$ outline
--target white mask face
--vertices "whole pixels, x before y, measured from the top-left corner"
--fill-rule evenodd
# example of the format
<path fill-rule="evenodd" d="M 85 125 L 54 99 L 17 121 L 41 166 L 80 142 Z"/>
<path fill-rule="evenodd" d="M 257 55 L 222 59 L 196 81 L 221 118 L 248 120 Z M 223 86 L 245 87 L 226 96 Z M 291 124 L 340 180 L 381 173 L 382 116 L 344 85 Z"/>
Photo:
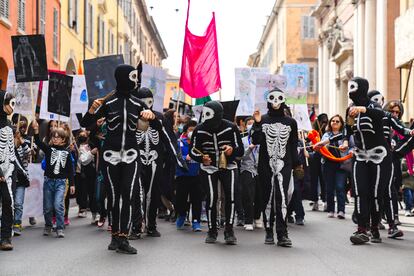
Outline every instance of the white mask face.
<path fill-rule="evenodd" d="M 357 91 L 359 86 L 358 87 L 358 83 L 354 81 L 349 81 L 348 84 L 348 93 L 350 94 Z"/>
<path fill-rule="evenodd" d="M 275 109 L 279 109 L 282 103 L 284 103 L 286 99 L 284 93 L 279 91 L 272 91 L 267 95 L 266 99 L 268 103 L 272 104 L 272 107 Z"/>
<path fill-rule="evenodd" d="M 153 100 L 154 101 L 152 97 L 147 97 L 149 98 L 143 98 L 142 101 L 146 104 L 148 108 L 152 108 L 153 104 Z"/>
<path fill-rule="evenodd" d="M 382 106 L 384 105 L 384 97 L 380 94 L 374 96 L 370 99 L 373 101 L 377 103 Z"/>
<path fill-rule="evenodd" d="M 138 82 L 138 71 L 136 70 L 134 70 L 129 73 L 129 79 L 133 82 L 135 82 L 136 86 L 135 84 L 135 88 L 137 88 Z"/>
<path fill-rule="evenodd" d="M 212 119 L 214 116 L 214 110 L 208 107 L 203 107 L 203 111 L 201 121 L 203 123 L 207 120 Z"/>

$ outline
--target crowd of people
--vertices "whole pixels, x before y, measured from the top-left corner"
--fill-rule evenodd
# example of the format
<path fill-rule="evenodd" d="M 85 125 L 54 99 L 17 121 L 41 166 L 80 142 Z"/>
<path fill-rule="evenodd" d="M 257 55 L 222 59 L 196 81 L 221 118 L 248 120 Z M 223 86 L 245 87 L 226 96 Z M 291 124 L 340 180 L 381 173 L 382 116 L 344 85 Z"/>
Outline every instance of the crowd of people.
<path fill-rule="evenodd" d="M 314 120 L 313 127 L 321 140 L 312 143 L 307 137 L 306 131 L 298 130 L 297 123 L 292 117 L 283 91 L 276 88 L 267 93 L 268 111 L 264 115 L 258 110 L 251 116 L 238 118 L 233 122 L 223 119 L 225 110 L 219 101 L 211 101 L 204 104 L 201 118 L 180 117 L 175 110 L 167 110 L 162 114 L 152 110 L 154 98 L 150 89 L 140 86 L 140 72 L 130 65 L 119 65 L 115 72 L 116 89 L 103 98 L 95 100 L 81 120 L 81 129 L 72 131 L 67 123 L 34 119 L 30 124 L 23 115 L 13 114 L 14 96 L 4 91 L 0 92 L 0 172 L 1 228 L 1 250 L 13 250 L 11 237 L 23 235 L 22 218 L 25 189 L 30 185 L 28 167 L 29 162 L 40 163 L 44 172 L 43 197 L 44 235 L 65 238 L 64 230 L 70 223 L 68 214 L 71 196 L 76 197 L 79 218 L 87 218 L 90 211 L 93 224 L 100 228 L 106 227 L 111 234 L 111 241 L 107 249 L 128 254 L 137 254 L 136 250 L 128 241 L 142 238 L 143 233 L 151 237 L 161 237 L 157 227 L 157 218 L 174 222 L 177 230 L 190 225 L 195 232 L 201 232 L 205 221 L 207 233 L 205 243 L 216 243 L 219 229 L 223 228 L 225 244 L 238 243 L 232 225 L 242 226 L 245 230 L 264 229 L 265 243 L 286 247 L 293 246 L 288 234 L 288 223 L 305 225 L 305 213 L 302 201 L 308 199 L 314 211 L 322 207 L 328 218 L 351 219 L 359 226 L 350 238 L 352 243 L 381 242 L 380 230 L 385 228 L 382 219 L 388 224 L 388 238 L 403 237 L 398 217 L 399 201 L 403 198 L 406 216 L 413 216 L 414 173 L 413 168 L 414 129 L 401 124 L 403 108 L 399 101 L 391 101 L 384 105 L 384 99 L 379 91 L 368 91 L 368 80 L 355 78 L 349 82 L 349 97 L 353 101 L 346 111 L 346 116 L 321 114 Z M 352 196 L 354 203 L 354 214 L 346 214 L 346 205 Z M 36 218 L 28 218 L 32 226 L 37 223 Z M 352 159 L 343 158 L 352 154 Z"/>

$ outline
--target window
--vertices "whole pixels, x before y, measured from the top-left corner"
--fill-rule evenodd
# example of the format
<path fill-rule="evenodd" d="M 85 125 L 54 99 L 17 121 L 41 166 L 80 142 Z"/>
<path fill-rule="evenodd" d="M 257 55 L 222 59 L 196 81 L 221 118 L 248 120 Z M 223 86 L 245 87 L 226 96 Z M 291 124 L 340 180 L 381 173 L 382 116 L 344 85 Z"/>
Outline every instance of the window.
<path fill-rule="evenodd" d="M 109 54 L 113 53 L 111 51 L 111 32 L 109 29 L 107 33 L 108 41 L 107 50 Z"/>
<path fill-rule="evenodd" d="M 40 32 L 41 34 L 45 34 L 46 15 L 46 0 L 40 0 Z"/>
<path fill-rule="evenodd" d="M 114 35 L 115 34 L 111 33 L 111 52 L 113 55 L 114 51 Z"/>
<path fill-rule="evenodd" d="M 78 30 L 78 0 L 68 0 L 68 26 L 73 29 L 77 32 Z"/>
<path fill-rule="evenodd" d="M 18 0 L 18 29 L 22 31 L 25 31 L 25 0 Z"/>
<path fill-rule="evenodd" d="M 105 28 L 105 24 L 104 20 L 101 20 L 101 51 L 100 51 L 103 55 L 105 52 L 105 31 L 106 33 Z"/>
<path fill-rule="evenodd" d="M 93 16 L 94 14 L 93 7 L 90 3 L 88 6 L 87 21 L 87 43 L 92 49 L 94 44 L 93 37 L 94 33 L 93 30 L 94 27 L 93 22 Z"/>
<path fill-rule="evenodd" d="M 59 18 L 58 11 L 55 7 L 53 10 L 53 56 L 55 60 L 58 60 L 58 36 Z"/>
<path fill-rule="evenodd" d="M 315 80 L 314 82 L 315 76 L 315 74 L 314 67 L 309 67 L 309 91 L 310 93 L 314 93 L 315 89 L 314 91 L 314 86 Z"/>
<path fill-rule="evenodd" d="M 310 16 L 302 16 L 301 24 L 302 34 L 302 38 L 305 39 L 314 39 L 315 37 L 315 18 Z"/>
<path fill-rule="evenodd" d="M 9 19 L 9 0 L 0 0 L 0 16 L 5 18 L 8 19 Z"/>

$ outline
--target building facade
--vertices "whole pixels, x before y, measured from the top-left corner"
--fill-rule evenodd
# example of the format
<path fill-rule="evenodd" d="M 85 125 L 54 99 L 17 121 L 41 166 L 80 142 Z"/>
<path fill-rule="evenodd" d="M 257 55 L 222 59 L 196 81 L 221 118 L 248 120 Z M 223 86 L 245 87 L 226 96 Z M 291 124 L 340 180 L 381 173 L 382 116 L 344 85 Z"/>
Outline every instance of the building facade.
<path fill-rule="evenodd" d="M 307 101 L 309 106 L 314 106 L 317 111 L 318 107 L 317 66 L 318 51 L 317 44 L 317 38 L 314 18 L 310 16 L 310 12 L 317 2 L 317 0 L 276 0 L 263 32 L 256 52 L 249 57 L 248 65 L 254 67 L 264 67 L 269 68 L 272 74 L 282 73 L 283 64 L 290 63 L 304 63 L 309 65 L 309 88 Z"/>
<path fill-rule="evenodd" d="M 0 48 L 0 73 L 1 89 L 6 89 L 8 71 L 14 68 L 12 47 L 11 40 L 11 36 L 18 35 L 45 34 L 46 52 L 48 67 L 50 69 L 59 69 L 60 51 L 60 15 L 61 13 L 59 0 L 41 0 L 37 1 L 25 0 L 0 0 L 0 40 L 2 44 Z M 37 2 L 39 5 L 35 6 Z"/>
<path fill-rule="evenodd" d="M 318 53 L 318 60 L 319 76 L 318 81 L 320 110 L 331 116 L 335 114 L 344 114 L 348 105 L 347 82 L 354 76 L 364 77 L 370 81 L 370 90 L 378 90 L 384 95 L 386 100 L 400 99 L 400 83 L 399 72 L 395 67 L 394 22 L 399 12 L 399 1 L 375 0 L 338 0 L 334 1 L 328 0 L 321 0 L 311 14 L 316 18 L 319 38 Z"/>

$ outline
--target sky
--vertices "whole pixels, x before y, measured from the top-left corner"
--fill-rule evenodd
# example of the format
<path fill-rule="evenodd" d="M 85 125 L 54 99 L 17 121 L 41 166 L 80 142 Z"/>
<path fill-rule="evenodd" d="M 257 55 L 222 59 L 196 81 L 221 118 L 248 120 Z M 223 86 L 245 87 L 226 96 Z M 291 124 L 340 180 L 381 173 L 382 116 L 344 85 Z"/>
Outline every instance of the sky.
<path fill-rule="evenodd" d="M 271 13 L 275 0 L 192 0 L 190 10 L 189 27 L 192 33 L 199 35 L 203 34 L 211 19 L 213 10 L 216 15 L 216 22 L 219 52 L 220 72 L 222 83 L 222 100 L 232 100 L 234 97 L 234 69 L 238 67 L 246 67 L 249 55 L 256 52 L 262 33 L 268 17 Z M 168 53 L 168 58 L 163 61 L 163 67 L 167 69 L 171 75 L 180 76 L 182 52 L 184 37 L 184 32 L 188 0 L 146 0 L 147 7 L 150 14 L 153 17 L 161 37 Z M 218 99 L 218 95 L 214 95 L 212 99 Z"/>

